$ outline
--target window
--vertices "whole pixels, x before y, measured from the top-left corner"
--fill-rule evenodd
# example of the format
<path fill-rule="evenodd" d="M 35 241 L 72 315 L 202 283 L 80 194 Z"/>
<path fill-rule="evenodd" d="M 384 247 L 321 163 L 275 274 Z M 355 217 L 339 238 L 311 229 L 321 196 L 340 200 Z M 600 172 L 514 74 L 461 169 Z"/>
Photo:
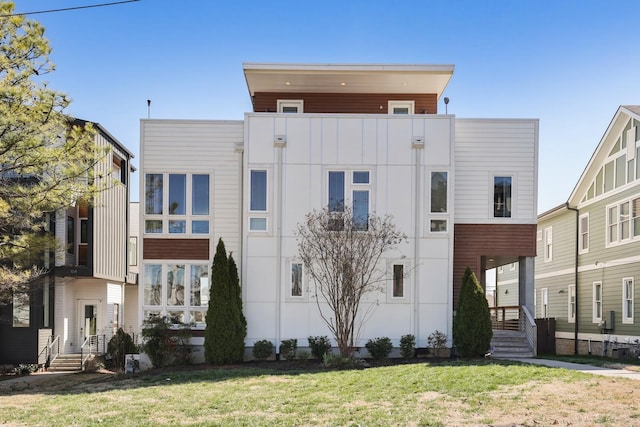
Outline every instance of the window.
<path fill-rule="evenodd" d="M 12 326 L 17 328 L 30 327 L 30 304 L 29 295 L 28 291 L 20 291 L 16 290 L 13 294 L 13 321 Z"/>
<path fill-rule="evenodd" d="M 301 297 L 303 290 L 302 275 L 303 269 L 302 263 L 296 262 L 291 262 L 291 276 L 290 291 L 292 297 Z"/>
<path fill-rule="evenodd" d="M 389 100 L 388 103 L 388 114 L 398 114 L 405 115 L 414 114 L 415 101 L 393 101 Z"/>
<path fill-rule="evenodd" d="M 430 213 L 447 213 L 447 172 L 431 172 L 431 194 Z"/>
<path fill-rule="evenodd" d="M 126 174 L 127 172 L 126 161 L 114 154 L 112 156 L 112 176 L 113 180 L 122 183 L 126 183 Z"/>
<path fill-rule="evenodd" d="M 496 176 L 494 179 L 494 201 L 493 205 L 494 217 L 509 218 L 511 217 L 512 201 L 512 178 L 507 176 Z"/>
<path fill-rule="evenodd" d="M 568 290 L 568 323 L 575 323 L 576 315 L 576 296 L 575 285 L 569 285 Z"/>
<path fill-rule="evenodd" d="M 447 232 L 447 220 L 445 219 L 431 219 L 430 222 L 430 232 L 436 233 L 441 232 Z"/>
<path fill-rule="evenodd" d="M 204 328 L 206 315 L 209 299 L 209 279 L 208 274 L 209 266 L 202 264 L 146 264 L 143 270 L 143 305 L 144 317 L 167 315 L 173 323 L 181 322 L 194 324 L 196 328 Z"/>
<path fill-rule="evenodd" d="M 393 264 L 393 298 L 404 298 L 404 264 Z"/>
<path fill-rule="evenodd" d="M 267 170 L 250 170 L 250 212 L 262 212 L 266 213 L 267 209 Z M 250 231 L 267 231 L 267 221 L 266 217 L 257 217 L 251 216 L 249 220 L 249 227 Z"/>
<path fill-rule="evenodd" d="M 608 206 L 606 212 L 607 229 L 606 238 L 607 245 L 625 243 L 640 237 L 640 197 L 636 197 L 621 201 L 617 204 Z"/>
<path fill-rule="evenodd" d="M 593 323 L 597 323 L 601 322 L 602 318 L 602 282 L 593 282 L 593 294 L 592 298 L 593 302 L 593 312 L 592 316 L 593 320 Z"/>
<path fill-rule="evenodd" d="M 548 262 L 552 261 L 553 255 L 553 247 L 552 228 L 551 227 L 544 229 L 544 262 Z"/>
<path fill-rule="evenodd" d="M 363 171 L 328 171 L 328 209 L 330 213 L 343 213 L 346 201 L 346 194 L 350 193 L 352 205 L 353 224 L 354 230 L 367 230 L 371 202 L 370 197 L 371 175 L 370 171 Z M 335 231 L 342 230 L 344 226 L 341 216 L 337 214 L 335 220 L 330 224 L 330 228 Z"/>
<path fill-rule="evenodd" d="M 303 109 L 304 101 L 302 100 L 277 100 L 277 109 L 278 113 L 303 113 Z"/>
<path fill-rule="evenodd" d="M 623 288 L 622 290 L 623 298 L 622 305 L 623 303 L 623 314 L 622 323 L 632 324 L 634 320 L 634 278 L 623 278 L 622 284 Z"/>
<path fill-rule="evenodd" d="M 579 253 L 587 253 L 589 250 L 589 214 L 585 214 L 580 216 L 579 221 Z"/>
<path fill-rule="evenodd" d="M 541 302 L 542 318 L 548 318 L 548 288 L 542 288 L 541 291 Z"/>
<path fill-rule="evenodd" d="M 66 250 L 68 254 L 75 254 L 75 218 L 68 216 L 67 219 L 67 246 Z"/>
<path fill-rule="evenodd" d="M 137 266 L 137 238 L 136 236 L 132 236 L 130 237 L 129 238 L 129 246 L 128 251 L 129 265 L 132 266 Z"/>
<path fill-rule="evenodd" d="M 164 233 L 175 234 L 208 234 L 209 232 L 211 190 L 209 174 L 145 174 L 145 207 L 144 230 L 145 234 L 160 234 Z M 164 183 L 169 183 L 165 189 Z"/>

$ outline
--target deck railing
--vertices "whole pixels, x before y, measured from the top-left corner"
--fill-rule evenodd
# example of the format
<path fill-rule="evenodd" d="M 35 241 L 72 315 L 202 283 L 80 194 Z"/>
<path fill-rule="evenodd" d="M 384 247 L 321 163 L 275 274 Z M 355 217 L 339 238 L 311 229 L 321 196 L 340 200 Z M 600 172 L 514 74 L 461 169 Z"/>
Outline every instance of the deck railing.
<path fill-rule="evenodd" d="M 525 306 L 506 306 L 502 307 L 490 307 L 490 312 L 493 330 L 498 330 L 517 331 L 524 332 L 530 347 L 532 349 L 534 356 L 537 354 L 537 326 L 534 318 Z"/>

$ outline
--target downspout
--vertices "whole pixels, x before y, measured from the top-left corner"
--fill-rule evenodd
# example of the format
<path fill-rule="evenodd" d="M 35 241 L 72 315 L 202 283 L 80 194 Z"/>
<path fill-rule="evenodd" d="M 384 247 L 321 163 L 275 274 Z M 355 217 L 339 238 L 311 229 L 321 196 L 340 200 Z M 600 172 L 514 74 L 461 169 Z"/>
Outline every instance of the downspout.
<path fill-rule="evenodd" d="M 276 313 L 276 328 L 275 347 L 276 357 L 280 356 L 278 350 L 280 345 L 281 333 L 281 317 L 282 303 L 281 299 L 282 275 L 282 214 L 283 210 L 282 208 L 283 176 L 282 172 L 283 166 L 283 149 L 286 144 L 286 137 L 276 136 L 274 141 L 274 145 L 277 150 L 277 172 L 276 198 L 275 205 L 277 208 L 277 212 L 275 215 L 276 221 L 276 225 L 275 229 L 277 242 L 276 253 Z"/>
<path fill-rule="evenodd" d="M 420 217 L 421 197 L 420 184 L 421 180 L 420 169 L 420 155 L 421 151 L 424 147 L 424 141 L 416 139 L 411 143 L 415 153 L 415 174 L 414 215 L 414 262 L 412 267 L 415 271 L 413 284 L 414 292 L 414 333 L 417 338 L 421 336 L 419 329 L 419 282 L 419 270 L 418 266 L 419 260 L 420 236 Z"/>
<path fill-rule="evenodd" d="M 575 235 L 574 277 L 575 301 L 575 311 L 574 334 L 574 354 L 577 355 L 578 353 L 578 342 L 579 324 L 578 295 L 579 291 L 578 280 L 578 271 L 579 249 L 579 210 L 575 208 L 570 207 L 567 201 L 566 205 L 567 209 L 575 212 L 576 216 Z"/>

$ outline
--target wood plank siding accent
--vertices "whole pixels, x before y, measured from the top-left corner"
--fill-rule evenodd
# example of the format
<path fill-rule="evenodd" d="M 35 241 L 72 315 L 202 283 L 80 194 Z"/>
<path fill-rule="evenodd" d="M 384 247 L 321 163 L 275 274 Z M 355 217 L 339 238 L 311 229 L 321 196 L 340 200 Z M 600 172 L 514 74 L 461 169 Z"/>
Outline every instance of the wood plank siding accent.
<path fill-rule="evenodd" d="M 185 260 L 209 260 L 209 239 L 166 239 L 144 238 L 143 259 L 147 260 L 156 259 Z"/>
<path fill-rule="evenodd" d="M 304 113 L 348 113 L 371 114 L 388 114 L 388 100 L 415 100 L 415 114 L 437 114 L 437 94 L 380 94 L 358 93 L 288 93 L 256 92 L 253 101 L 254 112 L 277 112 L 277 100 L 304 100 Z"/>
<path fill-rule="evenodd" d="M 462 283 L 464 272 L 467 266 L 471 269 L 481 281 L 482 267 L 482 257 L 497 257 L 501 256 L 536 257 L 536 224 L 455 224 L 454 233 L 454 256 L 453 275 L 454 309 L 457 304 L 457 300 Z"/>

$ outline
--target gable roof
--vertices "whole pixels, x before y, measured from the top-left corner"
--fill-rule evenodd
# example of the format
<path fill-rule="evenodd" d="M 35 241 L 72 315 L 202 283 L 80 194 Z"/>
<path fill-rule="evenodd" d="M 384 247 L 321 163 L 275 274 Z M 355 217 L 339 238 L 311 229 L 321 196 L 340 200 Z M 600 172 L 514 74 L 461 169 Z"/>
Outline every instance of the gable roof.
<path fill-rule="evenodd" d="M 567 202 L 569 206 L 575 207 L 579 204 L 586 193 L 591 183 L 595 178 L 605 160 L 609 155 L 611 149 L 616 140 L 616 136 L 624 128 L 630 117 L 640 121 L 640 105 L 621 105 L 616 112 L 585 168 L 571 194 Z"/>

